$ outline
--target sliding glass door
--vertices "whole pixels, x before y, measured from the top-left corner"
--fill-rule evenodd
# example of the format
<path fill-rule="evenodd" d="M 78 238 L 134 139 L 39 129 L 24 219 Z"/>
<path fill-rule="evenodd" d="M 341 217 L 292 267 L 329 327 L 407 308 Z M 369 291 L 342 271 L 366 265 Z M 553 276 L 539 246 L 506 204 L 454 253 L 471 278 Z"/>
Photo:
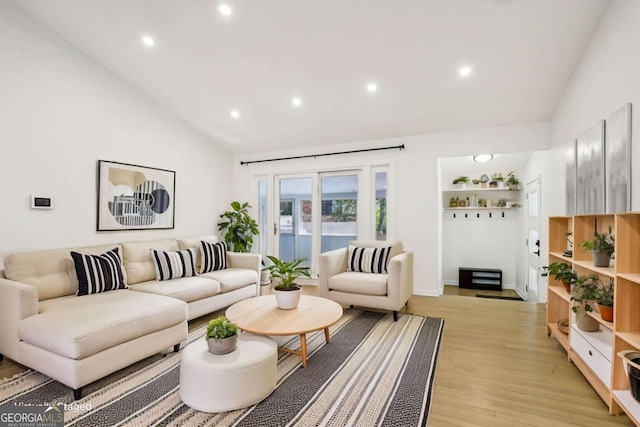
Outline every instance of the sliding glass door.
<path fill-rule="evenodd" d="M 321 174 L 320 180 L 321 186 L 321 253 L 335 249 L 346 247 L 348 242 L 357 238 L 358 234 L 358 174 L 349 172 L 342 174 Z"/>
<path fill-rule="evenodd" d="M 315 180 L 314 176 L 289 177 L 291 178 L 280 177 L 276 178 L 277 199 L 276 232 L 276 251 L 278 258 L 286 262 L 299 258 L 304 258 L 302 266 L 311 267 L 312 256 L 313 216 L 313 191 Z"/>

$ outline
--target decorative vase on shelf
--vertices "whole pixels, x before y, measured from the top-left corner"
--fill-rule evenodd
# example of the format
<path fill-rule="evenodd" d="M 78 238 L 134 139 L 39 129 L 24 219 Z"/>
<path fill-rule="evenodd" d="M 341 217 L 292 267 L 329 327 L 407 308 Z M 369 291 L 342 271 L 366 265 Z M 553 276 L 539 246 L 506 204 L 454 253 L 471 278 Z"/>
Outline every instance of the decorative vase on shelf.
<path fill-rule="evenodd" d="M 592 253 L 592 257 L 594 265 L 594 266 L 599 267 L 609 267 L 610 263 L 611 256 L 605 251 L 597 250 L 593 250 Z"/>
<path fill-rule="evenodd" d="M 604 305 L 598 304 L 599 311 L 602 319 L 606 321 L 613 322 L 613 307 L 611 306 Z"/>
<path fill-rule="evenodd" d="M 579 329 L 586 332 L 594 332 L 599 330 L 599 322 L 591 316 L 588 313 L 584 308 L 582 303 L 580 309 L 576 313 L 576 322 Z"/>

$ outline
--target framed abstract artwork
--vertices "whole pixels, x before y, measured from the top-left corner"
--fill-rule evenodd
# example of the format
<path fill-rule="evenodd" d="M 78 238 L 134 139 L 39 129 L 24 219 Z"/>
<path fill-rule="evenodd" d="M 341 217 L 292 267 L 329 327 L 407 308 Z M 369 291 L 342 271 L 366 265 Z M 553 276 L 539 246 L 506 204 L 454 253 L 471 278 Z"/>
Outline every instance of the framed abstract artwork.
<path fill-rule="evenodd" d="M 605 124 L 604 120 L 600 120 L 577 139 L 576 152 L 576 166 L 577 170 L 576 189 L 576 214 L 596 214 L 605 213 L 605 173 L 604 150 L 604 130 Z"/>
<path fill-rule="evenodd" d="M 175 172 L 168 170 L 109 161 L 98 160 L 97 231 L 139 230 L 148 229 L 174 229 L 175 203 Z"/>
<path fill-rule="evenodd" d="M 630 102 L 619 109 L 609 116 L 606 127 L 606 152 L 605 159 L 606 181 L 606 212 L 611 213 L 628 212 L 631 207 L 631 106 Z"/>

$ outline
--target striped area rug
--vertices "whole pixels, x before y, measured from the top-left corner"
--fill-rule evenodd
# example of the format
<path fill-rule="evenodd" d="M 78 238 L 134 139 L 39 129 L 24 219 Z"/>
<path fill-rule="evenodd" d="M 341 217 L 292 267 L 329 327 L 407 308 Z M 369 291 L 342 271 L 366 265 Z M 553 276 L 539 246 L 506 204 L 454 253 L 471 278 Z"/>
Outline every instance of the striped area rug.
<path fill-rule="evenodd" d="M 0 404 L 66 404 L 65 426 L 347 426 L 425 426 L 428 422 L 431 393 L 444 321 L 440 319 L 401 314 L 397 323 L 391 315 L 350 309 L 330 329 L 332 342 L 325 344 L 323 331 L 307 335 L 309 359 L 307 368 L 302 368 L 300 357 L 279 351 L 277 387 L 269 397 L 254 406 L 245 409 L 215 414 L 196 411 L 183 404 L 178 396 L 180 354 L 156 355 L 85 387 L 85 398 L 75 402 L 70 388 L 32 370 L 0 383 Z M 279 344 L 299 349 L 299 340 L 294 337 L 279 339 Z M 205 327 L 190 332 L 186 345 L 204 336 Z"/>

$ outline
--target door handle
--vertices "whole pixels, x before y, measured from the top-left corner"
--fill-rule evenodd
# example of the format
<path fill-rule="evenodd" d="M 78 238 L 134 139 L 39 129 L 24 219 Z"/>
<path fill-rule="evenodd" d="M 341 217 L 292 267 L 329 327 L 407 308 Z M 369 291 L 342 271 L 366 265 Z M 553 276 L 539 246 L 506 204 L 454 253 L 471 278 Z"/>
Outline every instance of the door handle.
<path fill-rule="evenodd" d="M 277 225 L 274 221 L 273 226 L 273 235 L 277 235 Z"/>

